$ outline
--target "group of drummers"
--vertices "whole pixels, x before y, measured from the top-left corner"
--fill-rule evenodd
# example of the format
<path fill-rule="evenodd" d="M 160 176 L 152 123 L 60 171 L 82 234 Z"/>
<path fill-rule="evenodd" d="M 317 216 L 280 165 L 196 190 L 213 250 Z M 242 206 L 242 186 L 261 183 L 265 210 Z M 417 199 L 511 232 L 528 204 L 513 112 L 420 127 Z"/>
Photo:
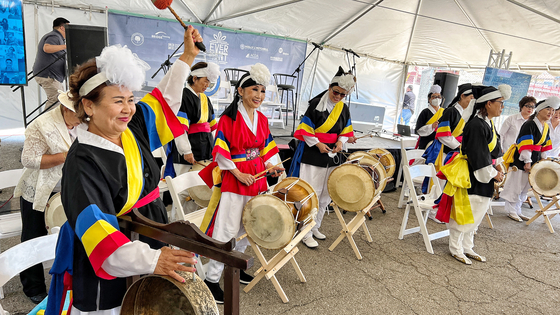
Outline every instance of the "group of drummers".
<path fill-rule="evenodd" d="M 220 75 L 219 67 L 213 63 L 193 62 L 200 50 L 193 44 L 203 39 L 195 28 L 187 27 L 184 37 L 185 50 L 155 89 L 135 104 L 132 92 L 140 89 L 144 81 L 146 64 L 125 47 L 107 46 L 100 55 L 77 67 L 69 80 L 70 90 L 59 95 L 62 105 L 49 116 L 28 127 L 22 156 L 26 169 L 15 195 L 22 197 L 24 230 L 37 229 L 40 212 L 55 186 L 59 188 L 67 222 L 61 227 L 53 270 L 48 309 L 56 312 L 62 308 L 55 299 L 63 296 L 68 284 L 73 288 L 72 313 L 117 314 L 126 290 L 126 277 L 145 274 L 168 275 L 181 282 L 186 280 L 174 271 L 195 272 L 196 257 L 188 251 L 170 248 L 159 242 L 143 237 L 136 241 L 129 240 L 119 229 L 117 218 L 137 208 L 141 215 L 159 223 L 169 222 L 158 188 L 160 170 L 151 152 L 168 143 L 170 150 L 166 173 L 179 175 L 202 163 L 199 175 L 213 191 L 200 229 L 215 240 L 225 242 L 245 234 L 243 219 L 245 206 L 268 190 L 267 177 L 279 177 L 284 171 L 266 116 L 258 110 L 265 98 L 271 72 L 264 65 L 256 64 L 236 83 L 233 100 L 217 120 L 210 101 L 203 92 Z M 449 109 L 440 109 L 441 89 L 433 85 L 429 95 L 430 106 L 421 113 L 418 120 L 419 148 L 426 148 L 426 163 L 433 163 L 446 181 L 435 219 L 449 223 L 451 255 L 466 264 L 487 259 L 473 251 L 474 233 L 489 205 L 494 189 L 494 181 L 501 181 L 509 165 L 516 166 L 516 171 L 509 173 L 502 197 L 508 201 L 506 206 L 512 217 L 523 219 L 519 209 L 529 187 L 527 172 L 552 149 L 551 132 L 557 129 L 546 124 L 560 104 L 560 98 L 549 98 L 535 104 L 535 113 L 522 124 L 514 144 L 504 151 L 492 119 L 501 115 L 503 103 L 512 94 L 509 86 L 493 87 L 463 84 Z M 316 208 L 315 226 L 301 239 L 306 246 L 315 249 L 326 236 L 319 231 L 326 210 L 333 196 L 330 192 L 330 178 L 346 159 L 342 153 L 346 144 L 355 141 L 349 108 L 343 101 L 354 89 L 356 81 L 354 75 L 339 68 L 325 91 L 313 97 L 294 135 L 299 141 L 289 172 L 289 185 L 282 181 L 276 195 L 294 204 L 295 220 L 301 220 L 298 214 L 310 199 Z M 219 284 L 224 266 L 222 262 L 210 260 L 205 281 L 217 303 L 223 303 L 223 292 Z M 23 276 L 22 281 L 33 301 L 43 299 L 42 268 L 37 267 L 31 276 Z M 300 199 L 292 200 L 282 196 L 299 181 L 305 192 Z M 335 190 L 342 195 L 349 180 L 342 171 Z M 342 199 L 353 203 L 365 194 L 352 191 Z M 246 237 L 236 243 L 235 250 L 244 252 L 249 242 Z M 241 270 L 240 282 L 249 284 L 253 277 Z M 378 171 L 369 177 L 380 181 L 383 171 Z M 371 194 L 377 194 L 383 189 L 376 185 Z M 52 133 L 61 133 L 58 140 L 53 138 Z M 363 155 L 355 160 L 368 160 Z"/>
<path fill-rule="evenodd" d="M 467 83 L 459 86 L 457 95 L 446 109 L 441 108 L 441 87 L 437 85 L 432 86 L 428 95 L 429 106 L 419 114 L 415 130 L 420 137 L 416 148 L 425 150 L 423 163 L 434 165 L 438 174 L 438 179 L 443 189 L 443 195 L 435 202 L 439 205 L 431 211 L 428 217 L 438 223 L 447 223 L 450 232 L 449 247 L 452 256 L 460 262 L 471 265 L 473 260 L 485 262 L 487 258 L 474 252 L 474 234 L 487 210 L 496 189 L 503 184 L 503 189 L 499 196 L 505 200 L 505 209 L 512 220 L 519 222 L 528 221 L 530 218 L 522 213 L 521 208 L 530 187 L 529 174 L 535 164 L 548 157 L 557 157 L 560 148 L 558 126 L 560 99 L 556 97 L 550 97 L 538 102 L 533 97 L 527 96 L 521 99 L 519 106 L 520 113 L 507 118 L 498 133 L 492 119 L 501 115 L 504 103 L 511 95 L 511 86 L 501 84 L 498 88 Z M 422 193 L 429 193 L 432 183 L 427 178 L 422 185 Z"/>

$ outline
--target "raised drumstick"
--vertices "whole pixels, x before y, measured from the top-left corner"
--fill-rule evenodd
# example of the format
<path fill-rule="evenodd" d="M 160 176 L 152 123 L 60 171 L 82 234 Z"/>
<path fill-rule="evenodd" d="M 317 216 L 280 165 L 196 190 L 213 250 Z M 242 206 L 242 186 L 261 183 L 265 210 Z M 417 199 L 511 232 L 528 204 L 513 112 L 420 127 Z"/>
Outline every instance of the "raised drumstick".
<path fill-rule="evenodd" d="M 185 30 L 187 29 L 187 25 L 182 21 L 178 15 L 170 6 L 172 2 L 172 0 L 152 0 L 152 2 L 158 9 L 162 10 L 169 9 L 170 11 L 181 24 L 184 28 Z M 205 45 L 201 42 L 195 42 L 195 46 L 201 51 L 205 53 L 206 49 Z"/>

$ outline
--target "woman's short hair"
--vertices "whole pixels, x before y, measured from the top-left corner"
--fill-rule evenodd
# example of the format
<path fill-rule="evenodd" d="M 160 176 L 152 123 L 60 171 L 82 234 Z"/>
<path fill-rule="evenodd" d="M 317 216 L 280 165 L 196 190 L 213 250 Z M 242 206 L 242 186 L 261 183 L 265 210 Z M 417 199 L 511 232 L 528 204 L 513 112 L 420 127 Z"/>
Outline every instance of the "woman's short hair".
<path fill-rule="evenodd" d="M 86 62 L 76 67 L 75 71 L 73 73 L 69 78 L 69 83 L 71 98 L 70 97 L 76 111 L 76 115 L 80 120 L 82 122 L 86 122 L 87 115 L 85 112 L 82 100 L 84 98 L 89 100 L 96 104 L 100 102 L 104 95 L 103 90 L 108 84 L 104 83 L 95 88 L 85 96 L 80 96 L 79 91 L 83 84 L 89 79 L 98 73 L 95 57 Z"/>
<path fill-rule="evenodd" d="M 537 102 L 535 98 L 531 96 L 525 96 L 520 100 L 519 105 L 519 111 L 522 111 L 523 107 L 528 103 L 532 103 L 531 102 L 536 104 L 536 102 Z"/>

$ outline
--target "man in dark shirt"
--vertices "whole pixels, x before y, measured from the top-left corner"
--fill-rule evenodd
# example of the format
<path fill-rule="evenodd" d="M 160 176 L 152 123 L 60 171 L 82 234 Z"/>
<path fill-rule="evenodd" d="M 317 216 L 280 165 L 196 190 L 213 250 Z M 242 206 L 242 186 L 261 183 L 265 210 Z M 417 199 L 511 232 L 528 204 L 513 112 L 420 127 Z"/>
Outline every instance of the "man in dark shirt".
<path fill-rule="evenodd" d="M 414 114 L 415 102 L 416 96 L 412 91 L 413 87 L 410 84 L 407 88 L 404 98 L 401 114 L 398 121 L 400 124 L 409 125 L 411 116 Z"/>
<path fill-rule="evenodd" d="M 66 59 L 64 56 L 50 66 L 49 65 L 58 58 L 66 53 L 65 32 L 65 26 L 70 22 L 64 18 L 60 17 L 53 21 L 53 30 L 43 36 L 39 43 L 36 57 L 32 72 L 36 75 L 35 79 L 40 86 L 44 89 L 47 95 L 47 102 L 44 108 L 48 108 L 57 101 L 58 94 L 58 90 L 64 90 L 63 82 L 66 76 Z M 46 66 L 47 68 L 43 70 Z"/>

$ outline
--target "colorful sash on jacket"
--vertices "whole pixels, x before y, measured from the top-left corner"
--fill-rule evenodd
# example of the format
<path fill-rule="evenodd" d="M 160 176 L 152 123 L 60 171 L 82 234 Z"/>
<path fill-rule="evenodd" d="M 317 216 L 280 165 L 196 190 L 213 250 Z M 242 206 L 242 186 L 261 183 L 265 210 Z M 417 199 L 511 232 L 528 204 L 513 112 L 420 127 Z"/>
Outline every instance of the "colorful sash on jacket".
<path fill-rule="evenodd" d="M 425 152 L 423 156 L 426 160 L 426 164 L 433 163 L 437 173 L 439 172 L 444 163 L 444 160 L 446 156 L 444 152 L 444 146 L 439 140 L 439 138 L 449 136 L 454 136 L 460 143 L 462 140 L 462 135 L 465 124 L 465 121 L 461 118 L 458 123 L 455 127 L 453 131 L 451 131 L 450 121 L 444 121 L 439 123 L 436 133 L 435 139 L 430 146 L 426 148 Z M 422 188 L 422 192 L 426 193 L 433 184 L 434 183 L 426 178 L 423 183 Z"/>
<path fill-rule="evenodd" d="M 175 138 L 185 133 L 184 124 L 187 123 L 187 129 L 188 127 L 188 121 L 182 117 L 177 117 L 165 100 L 159 89 L 155 88 L 153 91 L 145 95 L 137 104 L 143 108 L 143 114 L 148 133 L 150 145 L 150 150 L 152 151 L 168 143 Z"/>
<path fill-rule="evenodd" d="M 67 289 L 71 289 L 72 280 L 73 246 L 74 234 L 80 239 L 94 271 L 97 276 L 103 279 L 110 280 L 115 278 L 102 269 L 102 265 L 108 257 L 120 247 L 130 241 L 119 229 L 117 218 L 129 212 L 135 207 L 139 207 L 149 199 L 154 200 L 154 191 L 140 200 L 140 196 L 143 190 L 144 179 L 143 174 L 143 162 L 142 153 L 136 139 L 128 127 L 121 135 L 121 140 L 126 164 L 128 193 L 126 202 L 116 215 L 109 214 L 102 212 L 96 204 L 91 204 L 81 211 L 76 221 L 74 232 L 67 221 L 63 226 L 57 242 L 56 250 L 57 254 L 51 272 L 53 279 L 49 293 L 53 295 L 53 304 L 47 306 L 50 314 L 58 314 Z"/>
<path fill-rule="evenodd" d="M 213 188 L 211 199 L 200 227 L 200 230 L 204 232 L 209 236 L 213 236 L 213 230 L 216 217 L 219 210 L 220 201 L 221 197 L 222 173 L 216 162 L 213 162 L 199 172 L 199 175 L 207 185 L 208 187 Z M 220 128 L 216 134 L 213 152 L 214 159 L 218 153 L 224 157 L 236 163 L 247 161 L 256 158 L 247 155 L 248 151 L 242 152 L 230 152 L 230 143 Z M 278 151 L 276 144 L 270 132 L 264 143 L 262 149 L 254 152 L 257 157 L 266 161 L 273 157 Z M 237 120 L 241 124 L 246 125 L 239 112 Z M 225 120 L 230 118 L 221 118 Z"/>
<path fill-rule="evenodd" d="M 200 93 L 200 103 L 201 107 L 200 118 L 195 124 L 189 121 L 190 125 L 187 129 L 188 134 L 191 134 L 203 132 L 212 132 L 217 128 L 217 124 L 213 113 L 209 122 L 209 109 L 208 98 L 204 93 Z"/>
<path fill-rule="evenodd" d="M 551 139 L 548 137 L 549 127 L 548 123 L 544 123 L 543 130 L 540 140 L 535 144 L 534 143 L 533 135 L 531 134 L 525 135 L 519 138 L 516 143 L 512 144 L 505 153 L 503 157 L 503 163 L 507 171 L 509 169 L 509 165 L 514 162 L 514 157 L 516 150 L 520 153 L 525 150 L 534 151 L 538 151 L 542 152 L 547 151 L 552 149 Z"/>
<path fill-rule="evenodd" d="M 468 166 L 468 157 L 460 153 L 456 153 L 455 157 L 451 159 L 447 164 L 441 167 L 439 177 L 447 180 L 441 199 L 436 217 L 440 221 L 448 223 L 450 218 L 456 221 L 460 225 L 470 224 L 474 223 L 474 219 L 467 191 L 471 186 L 470 177 Z M 490 153 L 494 150 L 497 144 L 497 137 L 492 120 L 491 125 L 493 135 L 488 147 Z"/>
<path fill-rule="evenodd" d="M 305 144 L 304 136 L 315 137 L 322 143 L 336 143 L 339 137 L 353 137 L 354 135 L 351 119 L 349 119 L 342 131 L 338 134 L 334 133 L 328 133 L 335 125 L 339 119 L 345 104 L 340 100 L 334 107 L 323 124 L 316 128 L 315 125 L 307 115 L 303 117 L 300 124 L 294 133 L 294 137 L 300 141 L 294 154 L 288 176 L 299 177 L 300 166 Z"/>
<path fill-rule="evenodd" d="M 444 110 L 445 109 L 440 107 L 432 117 L 426 122 L 424 126 L 432 125 L 434 123 L 438 121 L 442 117 Z M 418 149 L 419 144 L 420 140 L 420 137 L 418 137 L 418 140 L 416 144 L 415 149 Z"/>

